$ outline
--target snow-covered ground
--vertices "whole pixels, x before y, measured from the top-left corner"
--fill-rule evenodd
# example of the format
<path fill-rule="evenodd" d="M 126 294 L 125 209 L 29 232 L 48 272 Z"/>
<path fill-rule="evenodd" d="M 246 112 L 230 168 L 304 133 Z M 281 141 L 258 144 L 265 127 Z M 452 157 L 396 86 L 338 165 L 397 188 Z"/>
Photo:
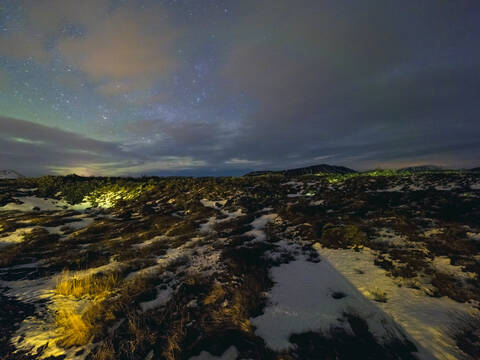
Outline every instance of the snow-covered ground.
<path fill-rule="evenodd" d="M 0 179 L 16 179 L 24 177 L 16 171 L 7 169 L 8 170 L 0 170 Z"/>
<path fill-rule="evenodd" d="M 415 289 L 402 286 L 391 277 L 387 276 L 387 271 L 374 265 L 374 255 L 368 248 L 360 252 L 355 252 L 350 249 L 342 250 L 327 249 L 318 245 L 316 247 L 320 255 L 331 263 L 334 268 L 366 297 L 371 298 L 373 293 L 378 289 L 386 293 L 387 302 L 378 302 L 377 306 L 394 319 L 415 342 L 420 349 L 420 358 L 425 359 L 438 359 L 443 360 L 462 359 L 464 355 L 456 345 L 451 330 L 460 325 L 464 315 L 473 316 L 480 316 L 480 312 L 473 303 L 460 303 L 446 297 L 437 298 L 426 296 L 425 292 L 420 289 Z"/>
<path fill-rule="evenodd" d="M 228 212 L 222 208 L 226 203 L 228 201 L 224 199 L 222 200 L 213 200 L 201 199 L 200 201 L 205 207 L 209 207 L 220 211 L 225 217 L 219 219 L 214 216 L 209 217 L 207 222 L 200 224 L 200 233 L 207 233 L 212 231 L 214 225 L 218 223 L 229 221 L 236 218 L 246 214 L 242 213 L 242 209 L 238 209 L 235 211 Z"/>
<path fill-rule="evenodd" d="M 30 233 L 33 229 L 32 227 L 26 227 L 28 228 L 24 228 L 18 229 L 6 236 L 2 237 L 0 237 L 0 249 L 5 246 L 22 242 L 23 241 L 26 234 Z"/>
<path fill-rule="evenodd" d="M 301 259 L 272 268 L 272 277 L 275 284 L 269 296 L 270 305 L 266 307 L 264 315 L 251 319 L 253 325 L 257 327 L 256 334 L 264 339 L 270 348 L 279 351 L 286 350 L 292 346 L 288 340 L 291 334 L 299 334 L 310 331 L 318 331 L 325 334 L 333 327 L 344 327 L 349 333 L 351 330 L 344 316 L 345 313 L 357 315 L 366 320 L 372 333 L 382 342 L 386 342 L 391 339 L 392 333 L 401 338 L 401 333 L 394 323 L 381 310 L 365 297 L 326 260 L 315 263 Z"/>
<path fill-rule="evenodd" d="M 35 304 L 38 312 L 41 308 L 41 316 L 34 315 L 25 318 L 11 340 L 19 350 L 24 350 L 31 353 L 35 353 L 39 349 L 44 349 L 40 359 L 47 358 L 51 356 L 65 356 L 65 360 L 83 360 L 94 345 L 91 342 L 82 347 L 84 352 L 78 353 L 79 348 L 72 348 L 66 349 L 58 346 L 57 341 L 60 335 L 58 329 L 55 325 L 54 316 L 58 309 L 81 309 L 86 307 L 89 303 L 89 299 L 75 299 L 61 295 L 56 294 L 55 290 L 60 278 L 60 274 L 32 280 L 0 281 L 0 288 L 7 288 L 5 295 L 12 297 L 24 302 Z M 98 267 L 72 273 L 71 277 L 80 278 L 98 273 L 118 270 L 121 264 L 114 261 L 108 264 Z"/>
<path fill-rule="evenodd" d="M 231 346 L 220 356 L 215 356 L 205 351 L 203 351 L 197 356 L 192 357 L 188 360 L 234 360 L 238 359 L 238 353 L 237 349 L 233 346 Z"/>
<path fill-rule="evenodd" d="M 262 215 L 251 222 L 250 225 L 254 228 L 243 235 L 252 236 L 254 237 L 256 241 L 263 241 L 266 239 L 266 235 L 264 230 L 266 225 L 270 222 L 276 221 L 274 220 L 278 218 L 278 215 L 274 213 L 268 213 L 270 214 L 266 214 Z"/>
<path fill-rule="evenodd" d="M 67 209 L 80 211 L 91 207 L 91 204 L 87 202 L 83 202 L 79 204 L 73 205 L 68 204 L 65 200 L 57 200 L 49 198 L 42 198 L 34 196 L 23 196 L 21 197 L 14 197 L 14 199 L 22 203 L 19 204 L 12 202 L 0 207 L 0 211 L 20 211 L 25 212 L 34 211 L 34 209 L 39 209 L 39 211 L 55 211 Z"/>
<path fill-rule="evenodd" d="M 189 276 L 200 276 L 222 285 L 227 295 L 213 306 L 234 306 L 231 290 L 243 281 L 242 274 L 231 273 L 229 253 L 241 248 L 257 249 L 262 266 L 268 267 L 274 284 L 268 293 L 268 302 L 261 315 L 250 319 L 255 331 L 247 336 L 260 336 L 269 348 L 294 357 L 296 350 L 290 341 L 290 335 L 314 331 L 327 335 L 333 327 L 352 333 L 346 313 L 364 319 L 379 344 L 387 343 L 393 338 L 415 342 L 420 359 L 463 359 L 465 354 L 457 347 L 454 330 L 459 330 L 465 318 L 480 317 L 479 304 L 473 301 L 461 303 L 446 297 L 433 297 L 431 277 L 421 272 L 408 279 L 378 266 L 379 257 L 399 268 L 404 265 L 392 250 L 425 252 L 425 266 L 439 274 L 448 275 L 468 287 L 477 279 L 471 264 L 468 252 L 456 262 L 429 247 L 434 242 L 441 244 L 447 234 L 456 234 L 470 246 L 480 239 L 480 230 L 474 219 L 451 228 L 436 212 L 444 203 L 439 200 L 474 202 L 478 183 L 465 184 L 460 180 L 437 181 L 413 176 L 409 178 L 358 181 L 352 189 L 345 183 L 328 184 L 319 180 L 283 182 L 274 202 L 269 192 L 263 199 L 256 191 L 254 205 L 232 195 L 241 192 L 228 191 L 217 200 L 199 200 L 206 210 L 195 201 L 180 201 L 169 193 L 154 197 L 144 204 L 130 203 L 126 209 L 131 216 L 117 215 L 119 222 L 99 222 L 85 231 L 70 231 L 90 227 L 97 217 L 109 217 L 108 210 L 92 209 L 88 201 L 72 207 L 63 200 L 35 197 L 32 189 L 13 189 L 8 193 L 16 200 L 1 207 L 2 216 L 0 248 L 21 243 L 37 221 L 54 220 L 59 226 L 37 226 L 59 236 L 46 237 L 75 259 L 76 252 L 93 257 L 85 262 L 85 270 L 69 273 L 77 278 L 98 273 L 117 272 L 123 281 L 153 279 L 146 297 L 136 300 L 130 310 L 142 317 L 172 309 L 166 304 L 173 299 L 192 312 L 188 325 L 201 332 L 203 328 L 195 322 L 198 312 L 211 311 L 201 298 L 187 298 L 182 305 L 178 291 Z M 61 307 L 81 309 L 90 299 L 69 299 L 54 292 L 59 277 L 49 275 L 60 270 L 56 262 L 63 254 L 49 257 L 51 248 L 45 247 L 11 266 L 0 268 L 0 288 L 5 296 L 36 305 L 36 314 L 18 321 L 20 328 L 12 327 L 14 346 L 22 350 L 46 348 L 42 356 L 64 355 L 69 359 L 84 359 L 95 344 L 65 349 L 56 346 L 59 328 L 55 326 L 54 312 Z M 322 227 L 329 223 L 337 227 L 356 226 L 366 233 L 366 246 L 359 251 L 348 249 L 329 249 L 313 243 L 322 240 Z M 216 356 L 205 350 L 189 360 L 214 360 L 245 359 L 245 348 L 236 342 L 237 347 L 225 344 L 225 353 Z M 171 216 L 176 223 L 194 223 L 194 229 L 174 236 L 165 218 Z M 100 206 L 109 208 L 121 195 L 110 193 L 100 200 Z M 216 233 L 215 224 L 237 219 L 222 227 L 222 235 Z M 369 198 L 386 199 L 385 206 L 380 203 L 368 204 Z M 211 284 L 204 281 L 201 294 L 208 294 Z M 153 360 L 160 355 L 152 350 L 144 359 Z M 108 264 L 96 267 L 97 255 L 102 265 L 107 257 Z M 247 236 L 226 236 L 230 231 Z M 429 190 L 422 193 L 408 194 L 412 190 Z M 34 240 L 23 244 L 28 249 L 29 244 L 38 245 Z M 365 211 L 359 216 L 357 205 Z M 70 269 L 79 269 L 67 262 Z M 298 208 L 289 207 L 294 201 Z M 368 245 L 380 251 L 369 250 Z M 468 193 L 469 199 L 460 198 Z M 125 321 L 125 315 L 117 322 Z"/>

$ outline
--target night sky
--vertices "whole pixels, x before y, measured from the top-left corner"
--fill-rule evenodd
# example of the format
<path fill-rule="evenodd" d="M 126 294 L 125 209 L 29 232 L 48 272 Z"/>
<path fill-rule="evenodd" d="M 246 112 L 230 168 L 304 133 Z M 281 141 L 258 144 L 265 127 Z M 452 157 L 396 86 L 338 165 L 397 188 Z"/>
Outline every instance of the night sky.
<path fill-rule="evenodd" d="M 0 0 L 0 169 L 13 169 L 25 175 L 62 174 L 97 175 L 237 175 L 251 170 L 288 168 L 323 163 L 349 166 L 355 169 L 396 168 L 408 165 L 431 164 L 455 168 L 480 166 L 480 0 L 317 0 L 153 1 L 87 0 Z"/>

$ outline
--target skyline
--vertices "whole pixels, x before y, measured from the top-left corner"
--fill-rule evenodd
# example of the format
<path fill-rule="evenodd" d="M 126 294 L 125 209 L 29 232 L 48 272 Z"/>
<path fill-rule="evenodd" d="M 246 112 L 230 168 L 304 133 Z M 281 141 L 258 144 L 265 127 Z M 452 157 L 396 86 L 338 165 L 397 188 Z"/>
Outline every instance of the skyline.
<path fill-rule="evenodd" d="M 358 170 L 432 164 L 454 168 L 480 167 L 480 110 L 477 105 L 480 92 L 480 3 L 473 1 L 342 1 L 208 1 L 32 0 L 5 0 L 0 9 L 0 169 L 13 169 L 27 176 L 76 173 L 80 175 L 236 175 L 255 170 L 292 168 L 323 163 L 346 166 Z"/>

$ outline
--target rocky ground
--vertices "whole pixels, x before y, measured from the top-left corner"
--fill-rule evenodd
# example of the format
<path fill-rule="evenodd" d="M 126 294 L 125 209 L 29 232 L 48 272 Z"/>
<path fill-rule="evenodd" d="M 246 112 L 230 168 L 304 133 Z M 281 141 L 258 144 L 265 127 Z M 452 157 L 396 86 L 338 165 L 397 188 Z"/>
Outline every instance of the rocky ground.
<path fill-rule="evenodd" d="M 418 173 L 375 172 L 364 174 L 286 176 L 279 174 L 233 178 L 150 178 L 136 179 L 52 177 L 0 181 L 0 359 L 402 359 L 478 359 L 480 355 L 480 174 L 465 172 L 430 172 Z"/>

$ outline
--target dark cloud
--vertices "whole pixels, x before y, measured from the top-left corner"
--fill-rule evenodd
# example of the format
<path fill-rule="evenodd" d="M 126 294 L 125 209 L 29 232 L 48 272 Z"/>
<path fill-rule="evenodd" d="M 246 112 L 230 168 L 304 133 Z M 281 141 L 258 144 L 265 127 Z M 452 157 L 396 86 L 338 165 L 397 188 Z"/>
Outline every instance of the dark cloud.
<path fill-rule="evenodd" d="M 74 133 L 45 126 L 22 120 L 0 117 L 0 146 L 2 150 L 0 154 L 1 168 L 14 168 L 28 175 L 36 175 L 50 172 L 52 167 L 81 167 L 90 163 L 112 162 L 126 156 L 117 144 L 87 138 Z"/>
<path fill-rule="evenodd" d="M 239 27 L 242 41 L 233 43 L 223 70 L 224 79 L 234 92 L 241 91 L 249 95 L 256 106 L 244 125 L 237 145 L 232 152 L 240 152 L 249 158 L 254 157 L 283 162 L 290 152 L 315 155 L 341 154 L 337 160 L 356 166 L 363 165 L 360 160 L 349 161 L 351 142 L 360 141 L 361 145 L 355 145 L 355 154 L 371 154 L 370 148 L 376 148 L 377 161 L 392 160 L 408 155 L 412 157 L 428 154 L 427 140 L 430 147 L 441 152 L 443 143 L 452 140 L 458 144 L 467 143 L 471 146 L 480 133 L 477 123 L 480 114 L 474 104 L 480 89 L 479 80 L 480 56 L 464 44 L 473 44 L 473 34 L 480 34 L 480 23 L 474 23 L 471 13 L 473 5 L 456 7 L 452 2 L 421 2 L 417 4 L 379 1 L 355 3 L 321 2 L 297 2 L 298 6 L 293 8 L 288 1 L 263 2 Z M 377 137 L 385 139 L 386 144 L 399 143 L 394 154 L 379 147 Z M 247 24 L 259 27 L 253 31 Z M 463 129 L 456 127 L 460 120 Z"/>
<path fill-rule="evenodd" d="M 183 170 L 204 165 L 204 162 L 187 156 L 181 156 L 164 153 L 154 157 L 126 149 L 121 144 L 96 140 L 70 132 L 45 126 L 22 120 L 0 117 L 0 163 L 0 168 L 13 168 L 27 175 L 39 175 L 47 173 L 77 173 L 87 175 L 99 174 L 104 175 L 128 175 L 158 171 L 166 171 Z"/>
<path fill-rule="evenodd" d="M 110 154 L 118 151 L 118 146 L 111 143 L 92 139 L 79 135 L 75 133 L 53 128 L 23 120 L 0 117 L 0 136 L 3 138 L 16 138 L 23 139 L 27 142 L 45 144 L 57 147 L 59 151 L 64 151 L 68 149 L 73 150 L 87 150 L 91 152 Z"/>

